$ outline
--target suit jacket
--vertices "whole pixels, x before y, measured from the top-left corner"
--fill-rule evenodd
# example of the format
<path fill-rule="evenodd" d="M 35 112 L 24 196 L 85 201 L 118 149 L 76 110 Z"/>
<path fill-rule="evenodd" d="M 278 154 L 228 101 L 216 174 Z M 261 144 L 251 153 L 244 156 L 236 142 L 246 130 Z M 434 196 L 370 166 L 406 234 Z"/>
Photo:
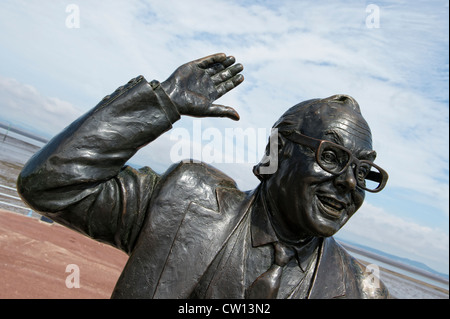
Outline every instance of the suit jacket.
<path fill-rule="evenodd" d="M 103 99 L 97 106 L 77 120 L 56 136 L 26 164 L 18 178 L 18 190 L 25 202 L 38 211 L 58 222 L 95 239 L 112 245 L 126 252 L 130 257 L 117 283 L 112 298 L 188 298 L 218 253 L 236 228 L 250 210 L 254 197 L 253 192 L 240 192 L 233 180 L 218 170 L 203 163 L 184 162 L 172 165 L 162 176 L 147 167 L 138 170 L 123 165 L 137 150 L 167 131 L 180 116 L 176 108 L 157 83 L 150 84 L 140 75 Z M 368 275 L 364 274 L 364 267 L 346 253 L 344 249 L 331 238 L 325 238 L 321 246 L 315 273 L 309 293 L 309 298 L 325 298 L 344 297 L 355 298 L 385 297 L 389 294 L 382 284 L 374 288 L 367 284 Z"/>

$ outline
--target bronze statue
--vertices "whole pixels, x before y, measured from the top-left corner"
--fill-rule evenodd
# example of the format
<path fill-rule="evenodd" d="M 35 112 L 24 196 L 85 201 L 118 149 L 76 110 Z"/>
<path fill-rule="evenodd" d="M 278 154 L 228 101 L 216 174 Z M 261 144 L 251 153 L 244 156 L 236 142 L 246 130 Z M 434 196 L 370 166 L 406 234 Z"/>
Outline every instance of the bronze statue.
<path fill-rule="evenodd" d="M 270 174 L 263 170 L 273 158 L 266 156 L 253 170 L 261 182 L 254 191 L 240 192 L 233 180 L 218 170 L 204 163 L 184 162 L 172 165 L 162 176 L 147 167 L 137 170 L 124 165 L 138 150 L 171 128 L 181 115 L 224 117 L 238 120 L 240 115 L 232 108 L 212 103 L 217 99 L 241 83 L 243 66 L 224 54 L 216 54 L 181 65 L 165 82 L 147 82 L 141 75 L 102 100 L 97 106 L 70 125 L 29 160 L 18 178 L 18 192 L 31 207 L 58 222 L 97 240 L 108 243 L 126 252 L 129 259 L 115 287 L 112 298 L 385 298 L 390 295 L 383 284 L 371 285 L 364 267 L 347 253 L 332 237 L 349 219 L 362 204 L 365 191 L 379 192 L 384 186 L 388 177 L 384 170 L 373 163 L 376 155 L 372 149 L 370 129 L 360 112 L 358 104 L 350 96 L 340 95 L 303 102 L 289 109 L 274 126 L 278 131 L 278 169 Z"/>

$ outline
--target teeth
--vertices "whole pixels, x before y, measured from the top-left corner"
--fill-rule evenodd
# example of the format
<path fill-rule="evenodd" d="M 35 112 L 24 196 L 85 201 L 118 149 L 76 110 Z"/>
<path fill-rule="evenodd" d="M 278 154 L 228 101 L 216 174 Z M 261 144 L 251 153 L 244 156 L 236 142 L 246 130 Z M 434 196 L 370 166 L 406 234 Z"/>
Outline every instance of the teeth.
<path fill-rule="evenodd" d="M 343 213 L 345 213 L 344 209 L 346 209 L 346 205 L 343 203 L 331 197 L 327 196 L 321 196 L 317 195 L 318 202 L 318 208 L 319 208 L 321 212 L 333 218 L 339 218 L 341 217 Z"/>
<path fill-rule="evenodd" d="M 320 201 L 324 204 L 331 207 L 332 208 L 336 210 L 341 210 L 343 207 L 343 205 L 339 202 L 334 199 L 329 197 L 325 197 L 319 196 Z"/>

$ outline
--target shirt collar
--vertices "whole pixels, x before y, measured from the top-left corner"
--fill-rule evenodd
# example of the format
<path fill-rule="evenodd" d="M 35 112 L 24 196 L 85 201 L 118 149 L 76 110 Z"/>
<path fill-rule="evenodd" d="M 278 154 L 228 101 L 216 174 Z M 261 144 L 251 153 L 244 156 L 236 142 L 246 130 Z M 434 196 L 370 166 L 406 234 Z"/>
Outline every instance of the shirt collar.
<path fill-rule="evenodd" d="M 264 197 L 260 188 L 251 213 L 251 232 L 252 246 L 257 247 L 278 242 L 279 240 L 276 235 L 269 217 L 269 212 L 267 211 L 263 202 Z M 302 245 L 289 245 L 289 247 L 294 248 L 296 257 L 299 266 L 303 272 L 306 270 L 312 259 L 315 250 L 318 246 L 319 242 L 318 237 L 314 237 Z"/>

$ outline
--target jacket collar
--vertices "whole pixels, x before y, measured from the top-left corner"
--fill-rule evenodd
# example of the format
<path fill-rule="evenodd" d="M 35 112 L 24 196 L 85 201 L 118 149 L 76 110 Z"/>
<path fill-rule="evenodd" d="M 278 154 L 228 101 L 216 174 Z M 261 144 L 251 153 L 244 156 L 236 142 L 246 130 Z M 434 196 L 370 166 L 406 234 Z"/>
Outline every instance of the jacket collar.
<path fill-rule="evenodd" d="M 264 196 L 259 188 L 251 213 L 251 229 L 252 247 L 258 247 L 264 245 L 271 244 L 279 241 L 273 228 L 266 205 L 264 205 Z M 312 261 L 313 254 L 320 242 L 318 238 L 314 238 L 301 245 L 289 245 L 295 252 L 299 267 L 304 272 Z"/>
<path fill-rule="evenodd" d="M 311 299 L 324 299 L 346 297 L 348 292 L 346 288 L 348 267 L 346 266 L 338 246 L 333 237 L 321 238 L 322 244 L 318 259 L 315 273 L 308 298 Z"/>
<path fill-rule="evenodd" d="M 318 247 L 319 251 L 316 269 L 313 279 L 308 297 L 314 299 L 319 299 L 336 298 L 346 296 L 346 274 L 348 270 L 344 262 L 338 246 L 333 237 L 325 238 L 315 237 L 307 243 L 301 246 L 292 246 L 296 251 L 296 255 L 298 263 L 302 271 L 305 271 L 312 260 L 313 253 Z M 270 220 L 269 214 L 263 202 L 264 198 L 262 192 L 258 189 L 252 209 L 251 216 L 251 235 L 253 248 L 277 242 L 279 242 Z"/>

